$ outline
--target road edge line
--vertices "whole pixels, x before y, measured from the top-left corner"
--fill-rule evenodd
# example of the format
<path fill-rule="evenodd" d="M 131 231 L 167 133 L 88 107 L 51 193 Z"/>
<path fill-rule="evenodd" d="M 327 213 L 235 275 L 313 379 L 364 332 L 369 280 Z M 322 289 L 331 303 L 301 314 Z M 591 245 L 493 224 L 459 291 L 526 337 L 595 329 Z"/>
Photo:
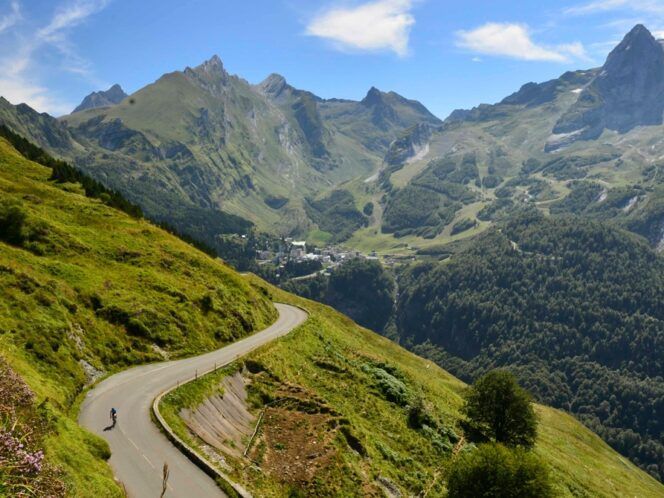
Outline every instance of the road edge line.
<path fill-rule="evenodd" d="M 193 463 L 203 471 L 210 477 L 215 480 L 219 479 L 230 488 L 235 495 L 230 498 L 253 498 L 251 494 L 245 489 L 220 470 L 199 453 L 184 442 L 180 437 L 175 434 L 161 414 L 159 410 L 159 405 L 164 396 L 165 396 L 179 387 L 196 379 L 198 377 L 194 377 L 183 383 L 178 386 L 171 387 L 160 394 L 154 399 L 152 406 L 153 415 L 166 436 L 176 448 L 188 458 Z M 213 373 L 214 369 L 204 373 L 201 376 Z M 220 366 L 223 367 L 235 360 Z M 228 494 L 228 489 L 222 490 Z"/>
<path fill-rule="evenodd" d="M 193 463 L 203 471 L 210 477 L 215 480 L 219 479 L 231 489 L 222 489 L 227 493 L 230 491 L 236 495 L 230 498 L 254 498 L 245 488 L 233 481 L 230 477 L 215 466 L 203 456 L 184 442 L 171 428 L 161 414 L 159 410 L 159 404 L 164 397 L 173 391 L 184 385 L 216 371 L 220 368 L 228 365 L 238 360 L 240 356 L 219 365 L 201 374 L 197 374 L 187 380 L 169 388 L 160 393 L 153 401 L 152 406 L 152 412 L 158 424 L 172 444 L 177 448 Z M 301 310 L 306 313 L 308 319 L 310 312 L 301 306 L 284 303 Z M 298 328 L 301 324 L 293 329 Z"/>

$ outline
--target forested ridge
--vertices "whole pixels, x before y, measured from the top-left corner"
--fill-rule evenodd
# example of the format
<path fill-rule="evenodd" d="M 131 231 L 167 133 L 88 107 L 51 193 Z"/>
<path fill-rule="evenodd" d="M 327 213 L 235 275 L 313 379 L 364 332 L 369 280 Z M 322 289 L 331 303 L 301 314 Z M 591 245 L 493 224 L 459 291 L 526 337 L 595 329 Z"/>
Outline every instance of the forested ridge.
<path fill-rule="evenodd" d="M 539 400 L 571 411 L 617 449 L 661 480 L 664 475 L 664 338 L 664 262 L 642 239 L 617 229 L 575 217 L 547 218 L 531 211 L 517 216 L 479 238 L 472 248 L 444 263 L 427 263 L 414 266 L 402 274 L 396 321 L 401 341 L 468 381 L 495 367 L 508 367 Z"/>

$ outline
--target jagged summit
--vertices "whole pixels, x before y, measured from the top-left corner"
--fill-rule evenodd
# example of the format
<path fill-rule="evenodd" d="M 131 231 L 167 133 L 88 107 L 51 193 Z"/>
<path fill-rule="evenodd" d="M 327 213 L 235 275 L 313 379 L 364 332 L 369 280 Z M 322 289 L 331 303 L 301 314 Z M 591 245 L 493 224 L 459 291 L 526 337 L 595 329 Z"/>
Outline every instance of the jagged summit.
<path fill-rule="evenodd" d="M 183 73 L 209 92 L 215 95 L 220 95 L 223 89 L 228 83 L 230 76 L 226 70 L 220 57 L 215 54 L 209 59 L 194 68 L 187 67 Z"/>
<path fill-rule="evenodd" d="M 84 98 L 80 105 L 75 108 L 73 112 L 79 112 L 84 110 L 110 106 L 118 104 L 128 96 L 119 84 L 115 84 L 105 91 L 93 92 Z"/>
<path fill-rule="evenodd" d="M 194 69 L 198 71 L 203 71 L 211 74 L 220 73 L 224 73 L 226 72 L 222 61 L 220 57 L 215 54 L 209 59 L 205 61 Z"/>
<path fill-rule="evenodd" d="M 285 78 L 281 75 L 276 73 L 272 73 L 264 80 L 260 83 L 258 85 L 259 90 L 263 93 L 269 97 L 274 98 L 278 97 L 282 94 L 284 90 L 292 88 L 287 82 Z"/>
<path fill-rule="evenodd" d="M 664 49 L 645 26 L 638 24 L 631 30 L 609 55 L 600 72 L 588 86 L 581 92 L 577 101 L 560 119 L 553 129 L 553 135 L 546 149 L 552 150 L 579 140 L 589 140 L 598 138 L 605 129 L 625 133 L 638 126 L 662 124 L 664 111 Z"/>
<path fill-rule="evenodd" d="M 366 106 L 373 106 L 378 105 L 383 103 L 383 93 L 379 90 L 376 87 L 372 86 L 365 97 L 362 99 L 361 103 Z"/>
<path fill-rule="evenodd" d="M 228 76 L 221 59 L 218 55 L 214 54 L 211 58 L 192 68 L 188 67 L 184 70 L 185 74 L 201 76 L 207 75 L 208 76 Z"/>
<path fill-rule="evenodd" d="M 656 40 L 652 34 L 645 25 L 641 24 L 636 24 L 625 36 L 620 44 L 616 48 L 627 45 L 634 40 L 640 40 L 638 39 L 649 40 Z"/>
<path fill-rule="evenodd" d="M 635 85 L 645 86 L 657 83 L 653 79 L 661 76 L 664 72 L 664 51 L 659 43 L 645 26 L 639 24 L 632 29 L 615 49 L 608 56 L 598 80 L 613 83 L 612 79 L 627 76 L 633 76 Z"/>

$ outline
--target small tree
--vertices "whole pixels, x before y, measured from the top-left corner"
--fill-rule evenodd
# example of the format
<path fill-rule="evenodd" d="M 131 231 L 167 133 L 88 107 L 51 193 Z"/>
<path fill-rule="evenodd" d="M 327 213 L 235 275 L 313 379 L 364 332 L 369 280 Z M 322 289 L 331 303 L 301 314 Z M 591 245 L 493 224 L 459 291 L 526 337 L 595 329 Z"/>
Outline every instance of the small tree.
<path fill-rule="evenodd" d="M 448 478 L 448 498 L 548 498 L 555 495 L 547 468 L 536 455 L 522 448 L 510 449 L 502 445 L 494 443 L 480 445 L 477 449 L 464 452 L 455 463 Z"/>
<path fill-rule="evenodd" d="M 463 411 L 468 418 L 471 428 L 478 431 L 491 440 L 510 446 L 523 446 L 529 448 L 534 445 L 537 429 L 537 419 L 531 401 L 530 395 L 518 385 L 514 376 L 509 372 L 502 370 L 494 370 L 477 380 L 473 386 L 466 392 L 466 400 Z"/>

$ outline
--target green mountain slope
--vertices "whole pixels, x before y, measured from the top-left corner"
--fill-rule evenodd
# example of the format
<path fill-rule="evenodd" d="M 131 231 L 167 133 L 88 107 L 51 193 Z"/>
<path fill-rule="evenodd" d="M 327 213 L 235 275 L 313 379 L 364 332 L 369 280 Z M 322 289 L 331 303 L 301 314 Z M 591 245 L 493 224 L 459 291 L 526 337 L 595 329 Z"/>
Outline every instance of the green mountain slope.
<path fill-rule="evenodd" d="M 46 416 L 46 460 L 62 468 L 70 496 L 121 496 L 103 460 L 104 445 L 75 424 L 76 400 L 86 385 L 102 376 L 131 365 L 208 351 L 267 325 L 276 315 L 267 297 L 218 260 L 213 259 L 145 221 L 135 219 L 86 196 L 78 184 L 57 184 L 49 181 L 51 170 L 22 158 L 4 139 L 0 139 L 0 326 L 0 356 L 30 384 L 40 408 L 38 421 Z M 0 431 L 6 431 L 11 421 L 2 414 Z M 0 469 L 0 481 L 4 481 L 4 471 Z"/>
<path fill-rule="evenodd" d="M 270 298 L 309 307 L 313 318 L 292 335 L 255 352 L 247 366 L 255 375 L 254 398 L 259 405 L 285 391 L 303 400 L 304 416 L 295 404 L 295 419 L 266 419 L 266 429 L 290 432 L 306 439 L 304 428 L 312 407 L 328 407 L 319 412 L 328 443 L 321 467 L 304 487 L 343 494 L 379 494 L 381 487 L 394 485 L 404 490 L 430 489 L 430 496 L 442 493 L 446 469 L 457 437 L 462 383 L 425 360 L 416 357 L 326 307 L 290 296 L 253 277 L 242 277 L 183 242 L 144 221 L 137 220 L 84 195 L 79 185 L 51 183 L 49 169 L 24 159 L 5 141 L 0 139 L 0 235 L 0 354 L 8 364 L 0 363 L 2 393 L 13 393 L 15 411 L 2 420 L 0 430 L 5 434 L 17 413 L 29 415 L 30 447 L 40 443 L 47 465 L 40 474 L 52 491 L 64 483 L 68 496 L 121 496 L 103 459 L 108 457 L 108 446 L 74 424 L 77 406 L 83 387 L 101 376 L 138 363 L 206 351 L 264 326 L 275 317 Z M 560 490 L 568 495 L 619 496 L 629 491 L 644 497 L 661 495 L 661 485 L 618 456 L 571 417 L 544 407 L 538 409 L 542 422 L 538 451 L 550 464 Z M 302 484 L 266 467 L 266 474 L 243 473 L 243 479 L 270 495 Z M 409 428 L 405 400 L 420 396 L 437 421 L 436 430 Z M 278 461 L 296 468 L 304 457 L 291 452 L 286 439 L 276 450 L 295 457 Z M 17 476 L 6 468 L 0 468 L 0 485 L 10 492 Z M 0 409 L 6 415 L 7 400 L 3 398 Z M 35 399 L 25 395 L 26 388 L 35 393 Z"/>
<path fill-rule="evenodd" d="M 5 101 L 0 103 L 0 121 L 49 150 L 73 162 L 84 171 L 125 194 L 131 200 L 139 204 L 151 218 L 165 221 L 182 231 L 190 230 L 187 221 L 192 212 L 197 218 L 224 213 L 234 214 L 257 225 L 260 229 L 281 235 L 293 233 L 304 234 L 317 227 L 304 208 L 304 198 L 324 196 L 341 183 L 356 178 L 365 179 L 378 169 L 390 143 L 405 129 L 422 122 L 439 125 L 440 121 L 420 104 L 397 95 L 372 89 L 362 101 L 322 99 L 308 92 L 293 88 L 280 76 L 272 75 L 259 85 L 251 85 L 240 77 L 228 74 L 219 58 L 215 56 L 199 66 L 168 74 L 115 105 L 80 110 L 57 121 L 45 115 L 29 114 L 27 106 L 14 108 Z M 210 242 L 217 234 L 232 231 L 247 232 L 230 222 L 212 228 L 199 222 L 191 235 L 203 236 Z"/>
<path fill-rule="evenodd" d="M 101 91 L 93 92 L 85 97 L 79 106 L 78 106 L 71 112 L 79 112 L 84 110 L 115 105 L 119 103 L 128 96 L 118 84 L 115 84 L 105 91 Z"/>
<path fill-rule="evenodd" d="M 400 293 L 396 317 L 399 340 L 468 381 L 497 366 L 513 370 L 523 384 L 543 402 L 572 412 L 624 455 L 660 479 L 664 474 L 664 444 L 663 433 L 664 385 L 661 374 L 664 369 L 664 259 L 635 235 L 575 217 L 547 218 L 536 212 L 516 216 L 478 238 L 468 248 L 444 262 L 417 265 L 400 275 Z"/>
<path fill-rule="evenodd" d="M 662 158 L 664 154 L 663 128 L 660 111 L 664 69 L 664 49 L 643 26 L 636 26 L 610 55 L 602 68 L 564 73 L 560 78 L 542 83 L 529 83 L 496 105 L 483 104 L 473 109 L 453 111 L 440 129 L 424 135 L 417 127 L 392 144 L 383 168 L 380 188 L 372 195 L 379 201 L 384 193 L 383 209 L 368 228 L 359 231 L 349 243 L 366 250 L 376 248 L 386 252 L 409 252 L 404 246 L 416 249 L 465 238 L 484 229 L 522 205 L 535 206 L 545 213 L 560 213 L 567 205 L 578 203 L 580 179 L 592 184 L 595 196 L 586 196 L 584 205 L 574 208 L 585 216 L 612 222 L 643 235 L 656 247 L 664 241 L 664 214 L 661 208 Z M 464 158 L 474 157 L 477 170 L 473 178 L 463 176 Z M 467 219 L 477 222 L 468 230 L 453 230 L 454 226 Z M 439 206 L 436 212 L 421 212 L 424 204 Z"/>
<path fill-rule="evenodd" d="M 248 381 L 250 409 L 256 414 L 265 410 L 259 435 L 248 455 L 252 462 L 238 457 L 234 451 L 221 451 L 225 465 L 230 465 L 235 478 L 259 496 L 406 496 L 414 495 L 444 496 L 447 473 L 459 451 L 472 451 L 459 425 L 464 384 L 434 364 L 405 351 L 399 346 L 363 328 L 329 308 L 270 288 L 276 299 L 305 307 L 312 314 L 307 323 L 289 335 L 252 353 L 244 363 L 243 375 Z M 662 485 L 610 449 L 604 442 L 568 414 L 542 406 L 537 406 L 540 429 L 535 451 L 549 464 L 556 489 L 561 496 L 660 496 L 664 491 Z M 164 406 L 174 426 L 194 445 L 201 443 L 176 416 L 180 409 L 195 409 L 207 396 L 220 393 L 220 380 L 242 368 L 238 365 L 182 388 L 167 399 Z M 409 420 L 409 412 L 420 400 L 430 422 L 418 429 Z M 243 451 L 246 440 L 237 449 Z"/>

